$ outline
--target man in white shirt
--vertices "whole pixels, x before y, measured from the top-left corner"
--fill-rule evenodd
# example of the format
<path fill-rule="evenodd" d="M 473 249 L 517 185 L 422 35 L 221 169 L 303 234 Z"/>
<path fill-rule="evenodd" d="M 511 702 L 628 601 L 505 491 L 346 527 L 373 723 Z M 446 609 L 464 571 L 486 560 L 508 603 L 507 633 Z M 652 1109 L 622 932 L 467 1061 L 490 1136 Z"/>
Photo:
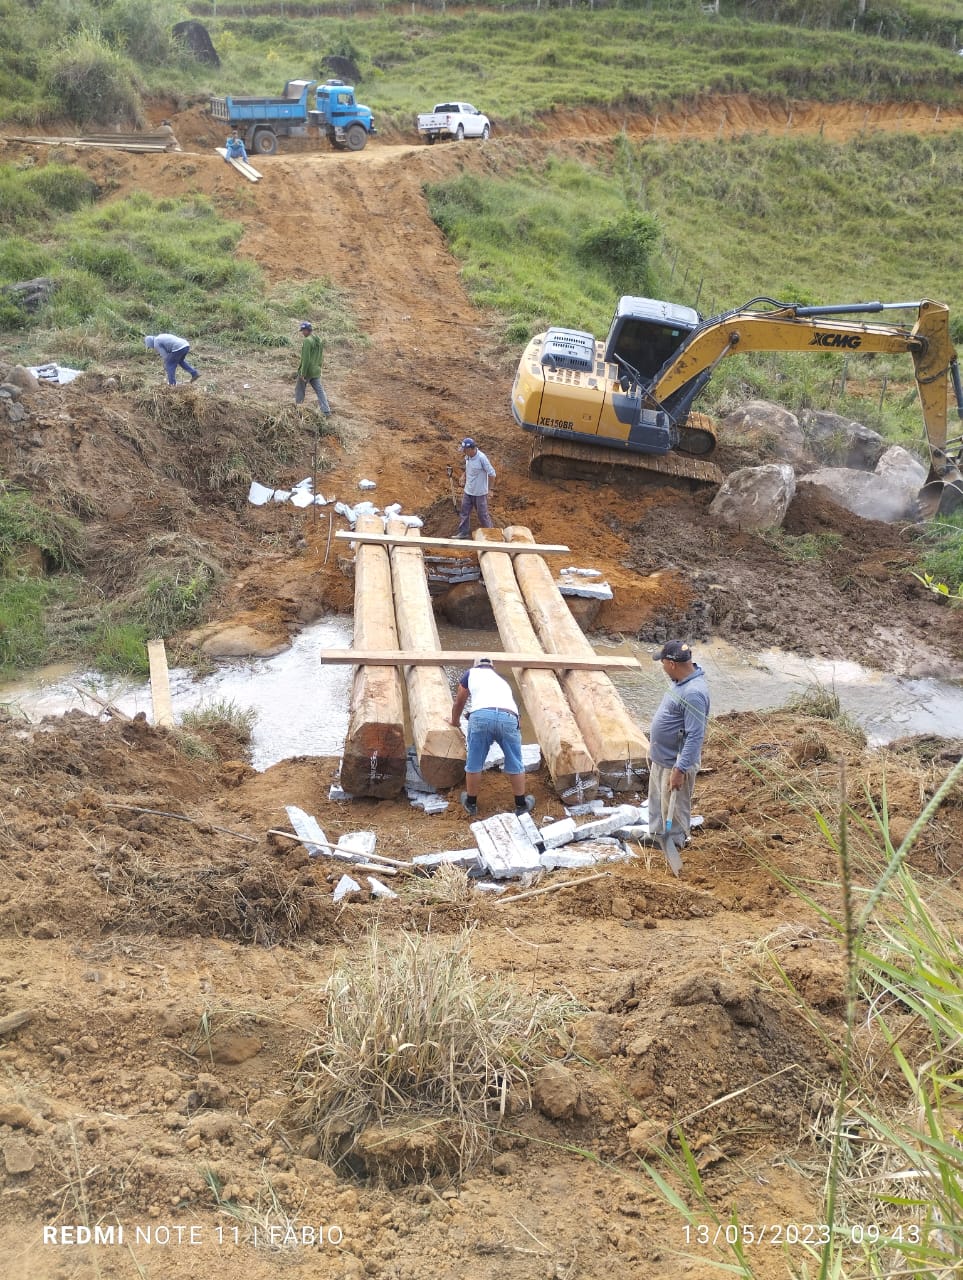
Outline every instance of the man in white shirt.
<path fill-rule="evenodd" d="M 468 538 L 470 531 L 470 519 L 473 508 L 477 513 L 479 525 L 484 528 L 492 528 L 493 524 L 489 513 L 488 502 L 490 487 L 490 480 L 495 478 L 496 473 L 487 456 L 479 450 L 473 438 L 469 437 L 461 441 L 465 468 L 464 491 L 460 511 L 460 522 L 455 538 Z"/>
<path fill-rule="evenodd" d="M 478 788 L 484 764 L 493 743 L 497 743 L 505 754 L 504 771 L 511 784 L 514 796 L 514 811 L 516 815 L 533 812 L 535 805 L 534 797 L 525 794 L 525 775 L 521 752 L 521 739 L 518 710 L 509 684 L 495 672 L 490 658 L 481 657 L 461 676 L 452 709 L 451 724 L 459 726 L 461 715 L 470 696 L 471 710 L 468 720 L 466 770 L 466 791 L 461 794 L 461 801 L 469 817 L 477 817 Z"/>

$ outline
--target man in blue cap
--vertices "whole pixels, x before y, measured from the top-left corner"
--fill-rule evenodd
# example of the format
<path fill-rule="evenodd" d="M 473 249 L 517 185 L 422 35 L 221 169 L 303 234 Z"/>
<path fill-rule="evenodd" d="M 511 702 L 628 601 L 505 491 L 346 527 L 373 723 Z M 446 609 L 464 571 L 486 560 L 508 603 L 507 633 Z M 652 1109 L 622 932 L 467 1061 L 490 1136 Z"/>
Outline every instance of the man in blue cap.
<path fill-rule="evenodd" d="M 649 732 L 648 828 L 653 836 L 665 835 L 665 816 L 673 795 L 675 800 L 672 830 L 682 842 L 690 836 L 691 802 L 710 710 L 710 696 L 704 670 L 694 661 L 691 647 L 681 639 L 667 641 L 653 656 L 673 684 L 665 694 L 652 720 Z"/>
<path fill-rule="evenodd" d="M 460 511 L 460 522 L 455 538 L 469 538 L 471 513 L 473 509 L 477 512 L 479 525 L 484 528 L 493 527 L 488 505 L 490 481 L 495 478 L 496 472 L 486 455 L 479 450 L 473 438 L 467 437 L 461 441 L 465 470 L 464 490 Z"/>

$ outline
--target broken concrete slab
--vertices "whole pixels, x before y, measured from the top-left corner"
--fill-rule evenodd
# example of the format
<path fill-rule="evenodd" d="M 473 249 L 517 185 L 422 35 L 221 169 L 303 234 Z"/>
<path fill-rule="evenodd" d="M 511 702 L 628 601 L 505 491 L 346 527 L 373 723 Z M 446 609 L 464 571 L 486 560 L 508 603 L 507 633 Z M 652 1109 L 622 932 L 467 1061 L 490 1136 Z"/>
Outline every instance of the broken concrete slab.
<path fill-rule="evenodd" d="M 598 571 L 570 569 L 560 571 L 556 584 L 561 596 L 604 601 L 613 600 L 613 592 L 609 583 L 603 580 L 586 580 L 589 576 L 601 578 Z"/>
<path fill-rule="evenodd" d="M 345 874 L 341 877 L 336 886 L 333 893 L 333 902 L 338 903 L 350 893 L 360 892 L 361 888 L 360 884 L 349 876 Z"/>
<path fill-rule="evenodd" d="M 540 851 L 544 848 L 540 830 L 529 813 L 525 813 L 516 815 L 525 834 L 536 849 Z"/>
<path fill-rule="evenodd" d="M 538 870 L 541 866 L 538 851 L 526 834 L 517 815 L 505 813 L 472 823 L 470 827 L 477 844 L 481 862 L 486 871 L 496 879 L 516 877 Z"/>
<path fill-rule="evenodd" d="M 603 799 L 594 799 L 587 802 L 568 805 L 564 805 L 566 815 L 570 817 L 582 816 L 588 814 L 599 814 L 604 811 L 605 805 Z"/>
<path fill-rule="evenodd" d="M 330 853 L 332 847 L 325 834 L 314 817 L 306 813 L 296 806 L 286 805 L 286 812 L 295 832 L 301 839 L 309 855 L 314 856 Z"/>
<path fill-rule="evenodd" d="M 578 841 L 595 839 L 601 836 L 608 835 L 625 826 L 637 823 L 640 817 L 640 812 L 638 806 L 626 805 L 620 805 L 614 809 L 605 811 L 596 820 L 577 827 L 573 840 Z"/>
<path fill-rule="evenodd" d="M 440 795 L 435 793 L 414 792 L 406 790 L 411 806 L 420 808 L 428 815 L 445 811 L 450 803 Z"/>
<path fill-rule="evenodd" d="M 442 851 L 425 855 L 415 855 L 412 859 L 413 865 L 432 871 L 443 865 L 461 866 L 468 871 L 481 865 L 479 851 L 476 846 L 470 849 Z"/>
<path fill-rule="evenodd" d="M 373 896 L 382 898 L 393 899 L 398 898 L 398 894 L 373 876 L 368 876 L 367 879 Z"/>
<path fill-rule="evenodd" d="M 547 850 L 565 845 L 573 839 L 577 825 L 574 818 L 569 817 L 539 828 L 539 839 L 542 845 L 543 849 Z"/>
<path fill-rule="evenodd" d="M 574 843 L 562 848 L 547 851 L 540 856 L 541 865 L 545 870 L 564 869 L 572 869 L 612 861 L 622 861 L 635 857 L 622 843 L 619 839 L 612 837 L 603 837 L 599 839 Z"/>
<path fill-rule="evenodd" d="M 363 859 L 371 857 L 375 851 L 377 838 L 374 831 L 359 831 L 343 834 L 338 840 L 334 852 L 334 856 L 341 854 L 349 855 L 354 858 Z"/>
<path fill-rule="evenodd" d="M 521 748 L 521 755 L 524 773 L 538 772 L 541 765 L 541 751 L 538 744 L 523 744 Z M 504 764 L 504 753 L 499 745 L 493 743 L 483 765 L 483 770 L 489 770 L 495 768 L 501 768 Z"/>

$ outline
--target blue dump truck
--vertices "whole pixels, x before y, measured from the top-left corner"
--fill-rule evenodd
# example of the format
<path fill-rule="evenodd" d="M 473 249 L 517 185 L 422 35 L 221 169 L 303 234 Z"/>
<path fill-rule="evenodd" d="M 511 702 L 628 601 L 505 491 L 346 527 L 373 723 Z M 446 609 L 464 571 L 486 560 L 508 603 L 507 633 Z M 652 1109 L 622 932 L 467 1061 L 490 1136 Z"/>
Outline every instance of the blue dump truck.
<path fill-rule="evenodd" d="M 244 141 L 249 154 L 271 155 L 277 153 L 279 137 L 308 136 L 314 127 L 337 149 L 359 151 L 364 148 L 369 136 L 376 134 L 371 109 L 356 102 L 353 87 L 340 81 L 328 81 L 322 84 L 312 80 L 293 80 L 286 83 L 283 94 L 276 98 L 231 96 L 211 99 L 211 114 L 229 129 L 237 129 Z M 314 89 L 314 107 L 309 106 Z"/>

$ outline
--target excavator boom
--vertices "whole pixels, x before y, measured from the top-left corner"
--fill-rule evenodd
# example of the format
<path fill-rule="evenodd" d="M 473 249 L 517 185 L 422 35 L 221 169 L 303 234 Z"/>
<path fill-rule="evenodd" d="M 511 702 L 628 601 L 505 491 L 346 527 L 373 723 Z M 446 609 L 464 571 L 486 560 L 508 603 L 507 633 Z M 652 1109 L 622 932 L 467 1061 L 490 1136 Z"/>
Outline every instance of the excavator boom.
<path fill-rule="evenodd" d="M 930 456 L 930 473 L 920 496 L 924 517 L 947 513 L 963 505 L 962 436 L 948 437 L 950 390 L 963 420 L 963 390 L 946 305 L 930 301 L 899 303 L 868 302 L 830 306 L 798 306 L 760 297 L 737 309 L 703 321 L 690 309 L 649 299 L 621 298 L 608 337 L 603 343 L 580 331 L 553 329 L 532 339 L 519 364 L 512 395 L 513 414 L 523 428 L 536 433 L 536 454 L 542 466 L 549 457 L 625 463 L 706 484 L 722 479 L 713 464 L 690 457 L 712 452 L 716 436 L 704 415 L 691 414 L 692 405 L 721 361 L 732 355 L 753 352 L 838 352 L 908 354 L 912 359 Z M 917 312 L 913 324 L 868 322 L 853 317 L 896 310 Z"/>

